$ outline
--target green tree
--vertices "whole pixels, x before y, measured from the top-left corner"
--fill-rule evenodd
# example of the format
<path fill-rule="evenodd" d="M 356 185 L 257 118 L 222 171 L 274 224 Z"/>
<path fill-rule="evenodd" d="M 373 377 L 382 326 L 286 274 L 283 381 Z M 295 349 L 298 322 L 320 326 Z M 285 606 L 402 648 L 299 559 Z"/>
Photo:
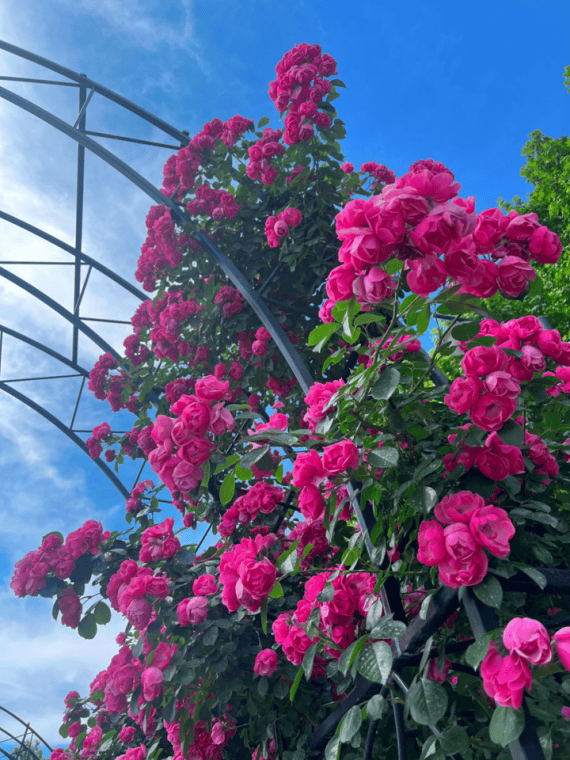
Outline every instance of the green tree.
<path fill-rule="evenodd" d="M 45 760 L 45 756 L 43 751 L 41 742 L 36 738 L 29 738 L 23 742 L 23 744 L 16 746 L 11 753 L 13 760 Z"/>

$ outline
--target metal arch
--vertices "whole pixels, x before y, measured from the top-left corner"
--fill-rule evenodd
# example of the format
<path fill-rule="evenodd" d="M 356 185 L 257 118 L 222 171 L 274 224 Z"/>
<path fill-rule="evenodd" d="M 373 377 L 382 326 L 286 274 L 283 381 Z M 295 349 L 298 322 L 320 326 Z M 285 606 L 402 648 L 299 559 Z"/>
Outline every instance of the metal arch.
<path fill-rule="evenodd" d="M 27 747 L 25 743 L 29 733 L 42 744 L 46 747 L 49 752 L 53 752 L 53 748 L 47 743 L 43 737 L 32 728 L 29 723 L 24 722 L 20 717 L 0 704 L 0 710 L 12 717 L 24 726 L 24 734 L 20 737 L 16 736 L 0 725 L 0 731 L 5 734 L 18 744 L 21 748 L 25 748 L 28 753 L 33 756 L 34 760 L 41 760 L 31 748 Z M 13 760 L 13 755 L 0 747 L 0 751 L 8 760 Z"/>
<path fill-rule="evenodd" d="M 89 372 L 84 368 L 56 351 L 19 332 L 0 324 L 0 372 L 1 367 L 2 336 L 5 334 L 27 344 L 53 358 L 75 371 L 76 375 L 63 375 L 52 378 L 35 377 L 0 380 L 0 389 L 20 401 L 39 414 L 62 432 L 85 453 L 89 456 L 89 452 L 85 443 L 78 434 L 78 430 L 74 428 L 74 424 L 77 411 L 84 389 L 85 379 L 89 377 Z M 46 379 L 60 379 L 81 376 L 82 380 L 71 421 L 68 425 L 39 404 L 20 392 L 11 387 L 10 383 Z M 98 458 L 93 461 L 117 489 L 126 500 L 130 495 L 130 491 L 106 462 Z"/>
<path fill-rule="evenodd" d="M 312 376 L 280 324 L 241 272 L 204 232 L 199 230 L 190 234 L 208 252 L 245 298 L 262 323 L 269 331 L 305 393 L 307 393 L 313 382 Z M 181 226 L 193 224 L 191 218 L 171 200 L 163 195 L 158 189 L 122 160 L 81 132 L 49 112 L 0 86 L 0 96 L 54 127 L 88 149 L 111 166 L 158 203 L 169 207 L 173 216 Z"/>

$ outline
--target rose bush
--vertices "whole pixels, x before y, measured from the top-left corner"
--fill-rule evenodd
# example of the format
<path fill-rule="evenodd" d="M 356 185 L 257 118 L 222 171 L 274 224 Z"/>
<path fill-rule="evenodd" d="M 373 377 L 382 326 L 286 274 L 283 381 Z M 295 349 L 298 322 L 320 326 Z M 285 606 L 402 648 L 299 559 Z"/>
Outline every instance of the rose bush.
<path fill-rule="evenodd" d="M 344 127 L 332 105 L 344 83 L 333 78 L 337 63 L 317 45 L 302 44 L 283 56 L 269 95 L 284 119 L 284 131 L 239 116 L 210 122 L 164 165 L 164 204 L 151 208 L 136 277 L 153 296 L 136 310 L 122 363 L 104 354 L 91 372 L 90 389 L 114 410 L 129 408 L 137 417 L 129 434 L 113 434 L 107 422 L 96 427 L 87 444 L 93 457 L 148 461 L 157 477 L 135 485 L 125 507 L 129 535 L 107 532 L 91 519 L 67 537 L 53 533 L 17 564 L 11 586 L 16 594 L 55 597 L 53 613 L 88 639 L 111 618 L 109 605 L 129 621 L 109 668 L 95 676 L 88 696 L 69 694 L 61 734 L 71 742 L 53 758 L 220 760 L 225 757 L 361 758 L 369 724 L 380 728 L 374 757 L 393 758 L 398 739 L 386 701 L 405 702 L 404 739 L 413 758 L 458 753 L 469 760 L 494 757 L 522 731 L 525 692 L 548 756 L 557 757 L 570 740 L 563 702 L 570 690 L 567 617 L 539 567 L 568 568 L 570 469 L 562 451 L 570 434 L 570 345 L 532 315 L 500 323 L 480 309 L 480 299 L 500 293 L 512 299 L 540 287 L 540 267 L 556 264 L 562 248 L 534 215 L 475 209 L 475 198 L 459 198 L 460 185 L 447 167 L 431 159 L 416 161 L 402 177 L 372 160 L 356 172 L 340 153 Z M 282 336 L 266 327 L 195 239 L 200 231 L 235 262 L 282 327 Z M 400 649 L 442 598 L 447 596 L 446 619 L 401 659 Z M 470 611 L 475 602 L 495 609 L 496 626 L 473 640 Z M 435 371 L 438 358 L 461 353 L 463 375 L 446 388 Z M 315 381 L 292 371 L 279 347 L 298 352 Z M 421 349 L 420 338 L 433 323 L 438 336 L 430 356 Z M 181 229 L 168 198 L 185 207 L 190 221 Z M 184 532 L 206 523 L 210 546 Z M 84 590 L 91 581 L 103 597 L 89 604 Z M 172 496 L 172 514 L 163 515 L 163 492 Z M 482 320 L 461 320 L 476 308 Z"/>

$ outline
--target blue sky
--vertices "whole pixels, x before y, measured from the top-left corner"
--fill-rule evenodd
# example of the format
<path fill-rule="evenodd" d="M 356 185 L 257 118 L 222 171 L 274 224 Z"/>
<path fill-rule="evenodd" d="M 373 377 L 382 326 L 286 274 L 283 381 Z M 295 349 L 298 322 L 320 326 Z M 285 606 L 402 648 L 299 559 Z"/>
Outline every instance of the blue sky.
<path fill-rule="evenodd" d="M 522 146 L 533 129 L 556 137 L 568 131 L 570 99 L 563 86 L 563 69 L 570 64 L 570 6 L 549 0 L 512 0 L 462 5 L 455 2 L 358 3 L 312 0 L 194 0 L 4 0 L 0 9 L 1 38 L 89 76 L 192 134 L 214 116 L 226 119 L 237 113 L 256 120 L 267 114 L 277 127 L 277 114 L 266 93 L 278 59 L 297 42 L 318 43 L 338 61 L 338 75 L 347 85 L 336 105 L 349 133 L 343 151 L 356 166 L 373 159 L 402 174 L 412 161 L 431 157 L 448 165 L 462 185 L 462 195 L 476 197 L 478 211 L 495 205 L 498 197 L 524 196 L 529 188 L 519 175 Z M 94 642 L 86 642 L 51 619 L 49 602 L 41 599 L 16 600 L 7 587 L 14 562 L 37 545 L 47 530 L 68 531 L 90 518 L 100 519 L 106 527 L 118 527 L 124 507 L 115 489 L 64 437 L 16 401 L 2 396 L 0 436 L 3 527 L 0 537 L 1 624 L 0 629 L 0 703 L 20 714 L 55 744 L 65 695 L 72 687 L 85 692 L 91 679 L 111 658 L 120 621 L 113 621 Z M 0 99 L 0 208 L 70 241 L 73 237 L 74 147 L 56 134 Z M 149 201 L 96 159 L 88 157 L 84 250 L 132 281 Z M 62 351 L 69 334 L 67 326 L 0 279 L 1 321 Z M 88 114 L 90 128 L 162 141 L 158 132 L 99 99 L 92 100 Z M 157 185 L 169 151 L 105 143 Z M 124 300 L 95 278 L 85 308 L 109 318 L 128 318 L 137 302 Z M 37 260 L 52 253 L 4 223 L 0 224 L 1 258 Z M 13 89 L 72 122 L 76 93 L 19 84 Z M 15 270 L 68 306 L 71 292 L 60 267 Z M 39 375 L 53 371 L 33 353 L 6 348 L 2 379 L 36 367 Z M 73 383 L 66 389 L 45 383 L 33 392 L 54 410 L 66 411 Z M 0 52 L 0 75 L 42 76 L 40 69 Z M 91 400 L 81 410 L 86 428 L 111 419 L 108 408 Z M 80 360 L 89 367 L 101 352 L 84 340 L 80 346 Z M 113 326 L 103 333 L 118 348 L 125 334 Z"/>

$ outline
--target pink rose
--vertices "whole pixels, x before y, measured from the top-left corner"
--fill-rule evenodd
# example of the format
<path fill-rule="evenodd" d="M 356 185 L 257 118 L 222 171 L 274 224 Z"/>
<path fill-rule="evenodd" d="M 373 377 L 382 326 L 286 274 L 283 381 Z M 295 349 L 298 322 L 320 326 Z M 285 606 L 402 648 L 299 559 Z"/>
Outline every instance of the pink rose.
<path fill-rule="evenodd" d="M 219 587 L 216 582 L 215 577 L 211 574 L 204 574 L 194 580 L 192 589 L 194 596 L 208 596 L 217 593 Z"/>
<path fill-rule="evenodd" d="M 516 297 L 525 291 L 528 282 L 536 279 L 536 272 L 531 265 L 518 257 L 514 256 L 507 256 L 501 260 L 497 266 L 498 270 L 497 282 L 501 291 L 507 296 Z"/>
<path fill-rule="evenodd" d="M 491 641 L 487 654 L 481 664 L 481 674 L 485 691 L 499 705 L 518 709 L 522 703 L 524 688 L 530 690 L 532 683 L 532 678 L 529 666 L 524 659 L 515 654 L 510 654 L 505 657 L 501 657 L 494 643 Z"/>
<path fill-rule="evenodd" d="M 480 471 L 487 477 L 495 481 L 499 481 L 510 475 L 522 474 L 525 470 L 524 462 L 521 450 L 517 447 L 503 443 L 495 431 L 487 437 L 484 447 L 477 449 L 475 462 Z"/>
<path fill-rule="evenodd" d="M 517 404 L 517 400 L 501 396 L 496 396 L 487 392 L 480 396 L 478 400 L 470 411 L 470 417 L 474 424 L 484 430 L 491 431 L 495 431 L 499 430 L 515 411 Z"/>
<path fill-rule="evenodd" d="M 199 485 L 203 477 L 203 471 L 197 465 L 184 461 L 178 460 L 172 472 L 172 476 L 174 485 L 174 490 L 179 490 L 185 494 L 196 489 Z M 169 484 L 164 481 L 168 487 Z"/>
<path fill-rule="evenodd" d="M 539 621 L 529 618 L 513 618 L 506 627 L 503 636 L 503 642 L 511 654 L 517 654 L 535 665 L 545 665 L 552 659 L 552 649 L 549 636 L 546 629 Z"/>
<path fill-rule="evenodd" d="M 203 401 L 221 401 L 230 389 L 230 385 L 229 381 L 220 382 L 213 374 L 196 380 L 195 392 L 199 399 Z"/>
<path fill-rule="evenodd" d="M 434 507 L 434 516 L 441 522 L 447 525 L 460 522 L 460 523 L 469 524 L 471 514 L 485 506 L 485 500 L 479 495 L 465 490 L 445 497 Z"/>
<path fill-rule="evenodd" d="M 62 617 L 61 620 L 62 624 L 71 628 L 77 628 L 81 618 L 82 606 L 81 602 L 77 594 L 72 588 L 66 587 L 57 601 L 59 609 L 62 613 Z"/>
<path fill-rule="evenodd" d="M 417 557 L 420 562 L 428 566 L 433 566 L 437 565 L 445 559 L 448 555 L 445 543 L 443 528 L 437 521 L 424 521 L 421 522 L 418 538 L 419 548 Z"/>
<path fill-rule="evenodd" d="M 280 238 L 284 237 L 289 235 L 289 227 L 287 223 L 282 219 L 278 219 L 273 228 L 274 233 Z"/>
<path fill-rule="evenodd" d="M 471 376 L 484 377 L 494 372 L 507 370 L 509 365 L 509 358 L 507 354 L 499 348 L 495 346 L 487 347 L 481 345 L 467 351 L 461 362 L 462 369 L 467 376 Z"/>
<path fill-rule="evenodd" d="M 119 740 L 127 744 L 133 741 L 136 731 L 136 726 L 124 726 L 121 730 L 119 734 Z"/>
<path fill-rule="evenodd" d="M 179 625 L 183 626 L 196 625 L 207 619 L 207 609 L 208 601 L 206 596 L 196 596 L 184 600 L 179 603 L 177 609 L 177 613 Z"/>
<path fill-rule="evenodd" d="M 503 396 L 507 398 L 516 398 L 520 392 L 520 383 L 509 372 L 503 371 L 495 371 L 486 376 L 484 383 L 487 390 L 496 396 Z"/>
<path fill-rule="evenodd" d="M 301 212 L 299 209 L 291 207 L 287 207 L 280 215 L 289 227 L 297 227 L 303 219 Z"/>
<path fill-rule="evenodd" d="M 127 618 L 136 630 L 143 630 L 148 624 L 150 620 L 152 612 L 152 606 L 145 597 L 140 597 L 131 601 L 124 613 Z"/>
<path fill-rule="evenodd" d="M 452 383 L 450 387 L 449 393 L 445 396 L 444 401 L 449 408 L 459 414 L 463 414 L 469 411 L 484 390 L 484 385 L 478 377 L 472 376 L 465 378 L 456 378 Z"/>
<path fill-rule="evenodd" d="M 323 495 L 317 486 L 313 484 L 309 484 L 301 489 L 298 499 L 298 506 L 306 520 L 316 520 L 323 516 L 325 505 Z"/>
<path fill-rule="evenodd" d="M 313 449 L 308 452 L 298 454 L 293 465 L 293 485 L 296 487 L 303 487 L 312 484 L 318 485 L 324 478 L 323 464 L 317 452 Z"/>
<path fill-rule="evenodd" d="M 525 242 L 529 240 L 535 230 L 540 228 L 538 217 L 536 213 L 531 213 L 520 215 L 513 209 L 508 216 L 509 221 L 505 230 L 505 235 L 511 240 L 521 242 Z"/>
<path fill-rule="evenodd" d="M 564 627 L 555 633 L 552 638 L 556 645 L 556 650 L 558 658 L 563 666 L 570 672 L 570 627 Z"/>
<path fill-rule="evenodd" d="M 271 649 L 264 649 L 258 653 L 255 660 L 254 669 L 254 674 L 261 676 L 271 676 L 276 672 L 278 665 L 278 653 Z"/>
<path fill-rule="evenodd" d="M 556 264 L 562 253 L 562 244 L 557 234 L 551 231 L 546 226 L 539 226 L 532 234 L 529 240 L 528 247 L 533 258 L 540 263 Z"/>
<path fill-rule="evenodd" d="M 374 266 L 363 276 L 358 276 L 353 283 L 353 291 L 357 298 L 365 303 L 376 304 L 380 303 L 393 294 L 397 286 L 396 282 L 380 267 Z"/>
<path fill-rule="evenodd" d="M 494 555 L 503 558 L 511 551 L 509 541 L 515 534 L 515 529 L 506 511 L 500 508 L 488 505 L 470 514 L 469 526 L 472 534 L 476 541 L 485 547 Z"/>
<path fill-rule="evenodd" d="M 153 667 L 149 667 L 142 671 L 141 677 L 142 691 L 143 697 L 146 702 L 152 701 L 158 697 L 162 691 L 163 673 L 159 668 Z"/>
<path fill-rule="evenodd" d="M 442 286 L 445 282 L 447 275 L 443 262 L 436 256 L 432 254 L 427 254 L 423 259 L 406 260 L 406 265 L 410 270 L 407 276 L 408 287 L 415 293 L 421 296 L 426 297 Z"/>
<path fill-rule="evenodd" d="M 329 298 L 335 302 L 350 300 L 353 295 L 353 283 L 356 277 L 356 272 L 351 264 L 344 264 L 333 269 L 328 275 L 326 285 L 326 291 Z"/>
<path fill-rule="evenodd" d="M 447 657 L 445 657 L 443 669 L 439 671 L 437 658 L 431 658 L 426 677 L 438 683 L 444 683 L 447 679 L 448 673 L 451 666 L 451 660 Z"/>
<path fill-rule="evenodd" d="M 182 396 L 180 400 L 188 399 L 180 413 L 180 422 L 194 435 L 203 435 L 206 431 L 208 427 L 210 419 L 210 406 L 194 396 Z"/>
<path fill-rule="evenodd" d="M 265 599 L 269 594 L 275 584 L 277 577 L 277 570 L 267 557 L 260 562 L 258 562 L 253 559 L 249 559 L 242 561 L 238 569 L 239 577 L 245 591 L 256 601 Z"/>
<path fill-rule="evenodd" d="M 325 447 L 323 451 L 322 464 L 324 472 L 328 477 L 344 473 L 349 469 L 357 469 L 359 461 L 359 451 L 352 441 L 344 440 L 337 443 Z"/>

